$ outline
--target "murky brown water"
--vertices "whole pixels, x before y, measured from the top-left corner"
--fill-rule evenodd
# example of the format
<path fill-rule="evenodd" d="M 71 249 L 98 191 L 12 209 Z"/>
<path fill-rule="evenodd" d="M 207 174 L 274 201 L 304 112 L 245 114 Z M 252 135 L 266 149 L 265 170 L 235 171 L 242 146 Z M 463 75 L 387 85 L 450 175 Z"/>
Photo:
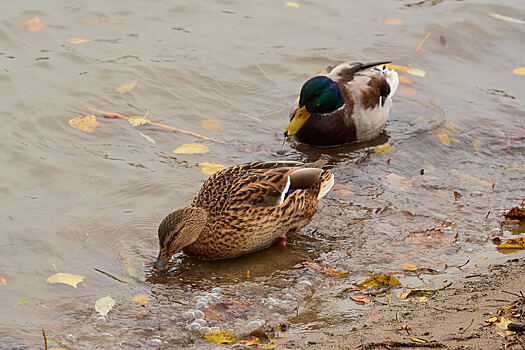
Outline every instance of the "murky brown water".
<path fill-rule="evenodd" d="M 47 329 L 49 346 L 71 349 L 202 346 L 208 344 L 199 334 L 211 327 L 222 327 L 240 334 L 261 324 L 290 323 L 297 331 L 329 326 L 366 313 L 366 308 L 350 301 L 344 291 L 374 273 L 399 273 L 402 263 L 439 266 L 496 258 L 498 254 L 487 236 L 499 232 L 501 210 L 519 204 L 525 196 L 525 77 L 513 74 L 513 69 L 525 65 L 523 45 L 525 25 L 492 18 L 486 12 L 525 19 L 525 5 L 522 0 L 492 1 L 300 1 L 298 8 L 286 6 L 284 1 L 231 1 L 206 2 L 184 1 L 129 2 L 83 1 L 68 5 L 43 0 L 37 3 L 1 2 L 0 35 L 1 151 L 0 273 L 8 282 L 0 286 L 1 346 L 12 349 L 42 348 L 41 326 Z M 285 248 L 275 248 L 234 260 L 209 263 L 178 255 L 168 276 L 153 276 L 149 267 L 157 253 L 156 226 L 166 213 L 189 202 L 207 176 L 201 173 L 197 164 L 208 160 L 229 166 L 249 160 L 327 160 L 339 183 L 352 185 L 353 193 L 345 197 L 332 193 L 325 198 L 313 223 Z M 406 75 L 414 84 L 401 84 L 386 132 L 374 143 L 331 150 L 320 150 L 288 143 L 282 156 L 279 152 L 290 106 L 305 79 L 324 66 L 347 60 L 375 61 L 384 59 L 426 70 L 425 78 Z M 148 126 L 133 128 L 126 121 L 100 118 L 98 130 L 91 135 L 71 128 L 67 119 L 84 114 L 82 104 L 129 115 L 142 115 L 150 107 L 153 120 L 215 137 L 228 143 L 206 142 L 211 152 L 197 155 L 176 155 L 171 152 L 182 143 L 201 142 L 195 138 Z M 403 242 L 410 231 L 427 229 L 447 219 L 457 223 L 458 243 L 449 248 L 424 248 Z M 233 320 L 193 322 L 210 303 L 250 299 L 250 310 Z M 303 268 L 302 260 L 313 260 L 351 273 L 334 279 Z M 78 288 L 46 282 L 46 278 L 59 271 L 86 276 Z M 117 302 L 107 317 L 98 316 L 93 307 L 96 299 L 110 294 Z M 151 296 L 149 313 L 139 319 L 140 307 L 130 299 L 139 293 Z M 37 15 L 48 27 L 32 33 L 24 29 L 23 22 Z M 223 132 L 212 133 L 201 126 L 202 119 L 217 119 L 223 126 Z M 388 142 L 396 148 L 388 155 L 375 155 L 372 147 Z M 121 95 L 114 88 L 138 80 L 137 88 Z M 85 19 L 115 20 L 118 24 L 84 24 Z M 397 274 L 404 284 L 420 286 L 422 281 Z M 403 25 L 387 26 L 383 21 L 392 17 L 404 19 Z M 427 32 L 433 32 L 417 54 L 413 51 Z M 446 132 L 452 145 L 444 146 L 436 135 Z M 109 272 L 128 283 L 117 282 L 93 269 Z M 69 38 L 86 38 L 89 42 L 77 45 L 68 43 Z M 453 190 L 464 196 L 454 202 Z M 154 145 L 138 132 L 155 140 Z M 13 306 L 25 298 L 27 304 Z"/>

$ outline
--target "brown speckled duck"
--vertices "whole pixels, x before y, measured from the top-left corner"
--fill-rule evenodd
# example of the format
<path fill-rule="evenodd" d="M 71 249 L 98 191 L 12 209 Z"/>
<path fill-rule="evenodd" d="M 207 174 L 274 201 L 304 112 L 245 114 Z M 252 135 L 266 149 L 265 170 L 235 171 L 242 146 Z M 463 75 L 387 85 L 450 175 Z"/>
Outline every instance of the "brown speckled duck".
<path fill-rule="evenodd" d="M 285 137 L 296 135 L 300 142 L 322 147 L 336 146 L 356 142 L 368 141 L 377 137 L 385 128 L 392 104 L 392 97 L 396 91 L 399 84 L 398 76 L 396 72 L 387 68 L 384 64 L 389 62 L 377 62 L 364 64 L 356 62 L 347 62 L 333 67 L 329 67 L 303 84 L 297 106 L 291 111 L 290 122 L 284 132 Z"/>
<path fill-rule="evenodd" d="M 310 222 L 317 210 L 318 201 L 332 188 L 334 181 L 331 171 L 314 168 L 309 168 L 298 162 L 253 162 L 232 167 L 213 174 L 204 184 L 190 206 L 170 213 L 161 223 L 158 230 L 160 250 L 154 267 L 159 270 L 164 269 L 173 255 L 182 250 L 188 255 L 205 259 L 222 259 L 235 257 L 264 249 L 276 242 L 282 242 L 288 234 L 297 232 Z"/>

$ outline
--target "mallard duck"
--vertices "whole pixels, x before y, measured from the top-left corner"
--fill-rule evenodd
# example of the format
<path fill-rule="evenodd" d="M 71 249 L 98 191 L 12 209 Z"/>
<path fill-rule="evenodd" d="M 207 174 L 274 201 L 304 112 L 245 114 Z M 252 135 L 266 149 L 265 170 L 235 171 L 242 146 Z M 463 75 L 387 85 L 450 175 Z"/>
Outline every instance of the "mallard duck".
<path fill-rule="evenodd" d="M 172 256 L 182 250 L 187 255 L 205 259 L 219 259 L 232 258 L 264 249 L 275 243 L 286 239 L 287 235 L 297 232 L 310 222 L 317 210 L 318 200 L 329 192 L 334 182 L 333 176 L 330 171 L 316 168 L 309 168 L 298 162 L 254 162 L 235 166 L 215 173 L 205 182 L 190 206 L 175 211 L 166 216 L 159 226 L 158 233 L 160 250 L 154 267 L 159 270 L 164 269 Z"/>
<path fill-rule="evenodd" d="M 368 141 L 377 137 L 385 128 L 390 110 L 392 106 L 392 98 L 399 84 L 398 76 L 396 72 L 387 68 L 383 65 L 390 62 L 377 62 L 364 64 L 356 62 L 346 62 L 327 69 L 303 84 L 297 105 L 291 110 L 290 121 L 284 132 L 285 137 L 296 135 L 300 142 L 322 147 L 335 146 L 356 142 Z"/>

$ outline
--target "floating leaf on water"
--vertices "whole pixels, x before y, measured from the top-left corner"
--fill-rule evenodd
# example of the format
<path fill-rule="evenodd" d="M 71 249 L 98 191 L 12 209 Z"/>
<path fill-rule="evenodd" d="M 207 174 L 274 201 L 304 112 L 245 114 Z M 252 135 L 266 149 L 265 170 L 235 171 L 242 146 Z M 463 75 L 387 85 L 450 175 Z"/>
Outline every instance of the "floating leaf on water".
<path fill-rule="evenodd" d="M 173 153 L 178 154 L 190 154 L 205 153 L 209 152 L 209 147 L 205 145 L 201 144 L 197 144 L 195 143 L 193 144 L 184 144 L 176 148 L 173 152 Z"/>
<path fill-rule="evenodd" d="M 437 135 L 442 144 L 446 146 L 450 146 L 451 144 L 451 142 L 449 136 L 445 133 L 441 133 Z"/>
<path fill-rule="evenodd" d="M 513 207 L 509 212 L 503 214 L 506 219 L 521 220 L 525 220 L 525 210 L 517 207 Z"/>
<path fill-rule="evenodd" d="M 0 285 L 6 285 L 7 283 L 7 279 L 5 277 L 1 276 L 0 277 Z"/>
<path fill-rule="evenodd" d="M 388 69 L 395 69 L 393 70 L 404 72 L 413 75 L 423 77 L 426 75 L 426 72 L 420 69 L 407 67 L 408 66 L 396 65 L 392 64 L 388 64 L 386 65 Z"/>
<path fill-rule="evenodd" d="M 486 181 L 480 179 L 471 175 L 463 173 L 457 170 L 454 169 L 450 171 L 452 174 L 460 178 L 486 186 L 492 187 L 492 184 Z"/>
<path fill-rule="evenodd" d="M 525 67 L 518 67 L 513 70 L 513 73 L 519 75 L 525 75 Z"/>
<path fill-rule="evenodd" d="M 108 313 L 114 306 L 116 304 L 114 299 L 109 295 L 108 296 L 102 297 L 98 299 L 95 303 L 95 310 L 99 313 L 105 317 Z"/>
<path fill-rule="evenodd" d="M 366 304 L 371 302 L 371 298 L 369 296 L 361 295 L 355 295 L 350 297 L 351 299 L 357 302 L 364 303 Z"/>
<path fill-rule="evenodd" d="M 147 295 L 135 295 L 131 300 L 137 303 L 142 304 L 144 305 L 149 303 L 150 299 L 151 298 Z"/>
<path fill-rule="evenodd" d="M 91 114 L 84 117 L 79 117 L 73 118 L 68 121 L 69 125 L 74 128 L 85 132 L 91 133 L 95 132 L 96 129 L 99 124 L 97 120 L 95 115 Z"/>
<path fill-rule="evenodd" d="M 232 343 L 236 342 L 236 338 L 235 338 L 234 334 L 226 330 L 216 330 L 208 333 L 204 335 L 204 338 L 213 342 L 220 343 Z"/>
<path fill-rule="evenodd" d="M 521 237 L 512 239 L 498 245 L 496 249 L 525 249 L 525 237 Z"/>
<path fill-rule="evenodd" d="M 401 282 L 396 278 L 392 276 L 388 275 L 380 275 L 374 276 L 369 278 L 362 282 L 357 285 L 359 289 L 381 289 L 386 287 L 390 287 L 398 285 L 401 285 Z"/>
<path fill-rule="evenodd" d="M 29 32 L 39 31 L 46 28 L 47 26 L 43 21 L 42 22 L 38 16 L 24 22 L 24 26 L 26 30 L 31 31 Z"/>
<path fill-rule="evenodd" d="M 479 152 L 480 150 L 481 152 L 481 143 L 479 139 L 475 139 L 474 141 L 473 139 L 473 143 L 472 145 L 474 149 L 475 150 Z"/>
<path fill-rule="evenodd" d="M 68 41 L 69 43 L 74 44 L 80 44 L 88 42 L 89 40 L 81 38 L 70 38 Z"/>
<path fill-rule="evenodd" d="M 129 124 L 135 127 L 138 126 L 150 123 L 152 121 L 145 116 L 130 116 L 128 119 Z"/>
<path fill-rule="evenodd" d="M 336 183 L 332 188 L 332 192 L 333 192 L 339 196 L 344 197 L 348 196 L 348 195 L 352 194 L 353 190 L 352 186 L 348 184 Z"/>
<path fill-rule="evenodd" d="M 49 277 L 45 280 L 49 283 L 60 283 L 67 284 L 77 289 L 77 285 L 83 281 L 84 277 L 85 276 L 76 275 L 68 273 L 57 273 Z"/>
<path fill-rule="evenodd" d="M 17 307 L 16 306 L 27 304 L 29 300 L 26 298 L 25 298 L 21 300 L 14 304 L 16 305 L 13 306 Z"/>
<path fill-rule="evenodd" d="M 487 12 L 487 15 L 496 19 L 501 20 L 512 23 L 525 24 L 525 21 L 517 18 L 512 17 L 499 14 L 490 12 Z"/>
<path fill-rule="evenodd" d="M 444 47 L 445 46 L 447 42 L 445 37 L 442 35 L 440 35 L 439 40 L 442 47 Z"/>
<path fill-rule="evenodd" d="M 418 231 L 410 232 L 408 236 L 405 238 L 405 242 L 420 245 L 433 246 L 444 247 L 453 245 L 456 241 L 458 235 L 447 234 L 439 229 L 431 229 L 423 231 Z"/>
<path fill-rule="evenodd" d="M 211 132 L 221 132 L 223 128 L 221 124 L 218 120 L 211 119 L 207 119 L 205 120 L 201 120 L 201 123 L 202 127 Z"/>
<path fill-rule="evenodd" d="M 312 269 L 320 272 L 327 275 L 334 276 L 339 276 L 348 274 L 348 272 L 346 271 L 339 271 L 330 267 L 327 267 L 319 263 L 307 261 L 303 261 L 302 263 L 303 265 Z"/>
<path fill-rule="evenodd" d="M 413 81 L 409 79 L 405 76 L 399 73 L 398 75 L 398 79 L 400 84 L 413 84 Z"/>
<path fill-rule="evenodd" d="M 286 4 L 285 2 L 286 6 L 297 8 L 300 6 L 298 3 L 294 2 L 286 2 Z"/>
<path fill-rule="evenodd" d="M 375 154 L 387 154 L 391 152 L 394 148 L 395 147 L 389 144 L 384 144 L 376 147 L 375 146 L 374 153 Z"/>
<path fill-rule="evenodd" d="M 403 263 L 405 264 L 402 264 L 402 266 L 405 270 L 412 271 L 417 271 L 418 269 L 416 265 L 407 263 Z"/>
<path fill-rule="evenodd" d="M 123 251 L 119 251 L 119 258 L 126 272 L 129 276 L 134 276 L 135 274 L 135 270 L 133 262 L 127 253 Z"/>
<path fill-rule="evenodd" d="M 137 85 L 138 84 L 138 80 L 136 80 L 128 84 L 122 85 L 116 88 L 116 91 L 122 94 L 129 92 L 134 89 Z"/>
<path fill-rule="evenodd" d="M 212 161 L 213 162 L 203 162 L 198 164 L 202 173 L 209 175 L 211 175 L 219 171 L 227 168 L 226 166 L 219 164 L 216 163 Z"/>
<path fill-rule="evenodd" d="M 146 135 L 141 132 L 138 133 L 148 141 L 153 144 L 156 144 L 156 141 L 152 138 L 150 136 Z"/>
<path fill-rule="evenodd" d="M 118 22 L 116 21 L 111 20 L 107 19 L 85 19 L 81 21 L 83 22 L 81 23 L 88 24 L 118 24 Z"/>
<path fill-rule="evenodd" d="M 454 194 L 453 192 L 455 200 L 457 200 L 463 197 L 464 196 L 460 195 L 462 194 L 456 191 L 454 191 Z"/>
<path fill-rule="evenodd" d="M 399 18 L 390 18 L 384 21 L 386 22 L 383 22 L 387 25 L 396 26 L 394 25 L 399 25 L 403 24 L 403 20 Z"/>

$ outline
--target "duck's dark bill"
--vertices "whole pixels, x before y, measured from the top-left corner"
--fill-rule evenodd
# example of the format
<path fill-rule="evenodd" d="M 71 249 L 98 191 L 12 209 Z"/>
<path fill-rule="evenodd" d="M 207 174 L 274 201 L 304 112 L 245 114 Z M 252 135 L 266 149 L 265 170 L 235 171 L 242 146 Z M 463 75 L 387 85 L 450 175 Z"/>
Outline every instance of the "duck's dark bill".
<path fill-rule="evenodd" d="M 168 264 L 170 258 L 166 255 L 162 255 L 160 252 L 159 255 L 156 261 L 153 266 L 157 270 L 162 270 L 166 268 Z"/>

